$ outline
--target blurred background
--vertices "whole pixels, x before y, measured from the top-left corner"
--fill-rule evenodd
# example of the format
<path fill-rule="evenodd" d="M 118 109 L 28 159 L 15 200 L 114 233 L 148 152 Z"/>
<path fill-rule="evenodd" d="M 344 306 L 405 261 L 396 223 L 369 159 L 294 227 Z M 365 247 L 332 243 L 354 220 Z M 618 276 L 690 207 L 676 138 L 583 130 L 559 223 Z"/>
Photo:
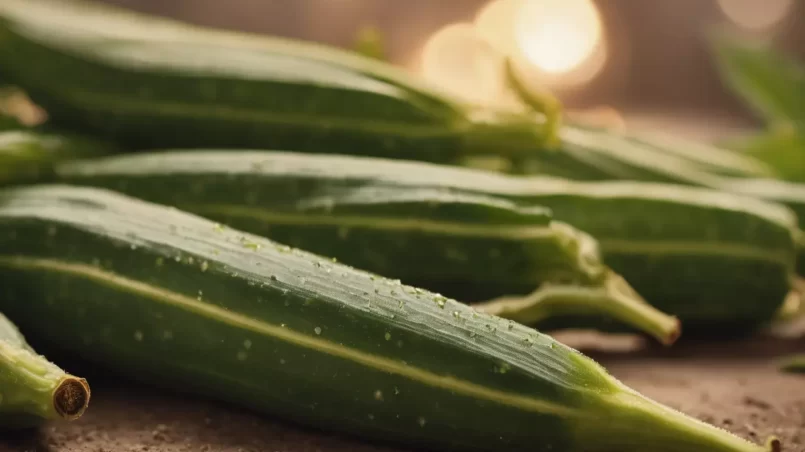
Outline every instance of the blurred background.
<path fill-rule="evenodd" d="M 479 97 L 495 96 L 499 75 L 488 68 L 489 51 L 466 35 L 470 27 L 509 50 L 516 49 L 520 56 L 520 66 L 528 70 L 530 82 L 554 91 L 568 108 L 581 109 L 611 106 L 631 121 L 651 122 L 658 116 L 664 121 L 676 116 L 688 118 L 687 125 L 700 133 L 752 124 L 752 118 L 737 98 L 722 87 L 706 40 L 709 33 L 722 29 L 773 42 L 776 47 L 797 57 L 805 57 L 805 1 L 795 0 L 459 0 L 226 0 L 106 0 L 107 2 L 204 25 L 317 41 L 343 47 L 352 47 L 359 32 L 369 26 L 380 32 L 387 59 L 458 93 Z"/>

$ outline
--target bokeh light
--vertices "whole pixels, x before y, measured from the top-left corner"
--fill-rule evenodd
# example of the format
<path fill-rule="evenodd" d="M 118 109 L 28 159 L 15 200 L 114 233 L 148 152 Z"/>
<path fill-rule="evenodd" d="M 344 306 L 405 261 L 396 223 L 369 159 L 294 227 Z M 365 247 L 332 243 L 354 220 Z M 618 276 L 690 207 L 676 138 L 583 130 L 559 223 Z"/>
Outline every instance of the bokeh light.
<path fill-rule="evenodd" d="M 763 31 L 771 28 L 780 23 L 792 9 L 795 0 L 718 0 L 718 3 L 723 13 L 735 24 L 748 30 L 757 31 Z"/>

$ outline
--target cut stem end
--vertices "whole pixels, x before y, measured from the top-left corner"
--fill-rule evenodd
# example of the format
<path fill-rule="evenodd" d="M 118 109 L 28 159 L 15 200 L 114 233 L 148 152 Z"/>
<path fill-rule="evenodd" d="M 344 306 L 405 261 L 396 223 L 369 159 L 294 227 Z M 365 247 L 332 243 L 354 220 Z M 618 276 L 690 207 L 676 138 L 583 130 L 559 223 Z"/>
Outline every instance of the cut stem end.
<path fill-rule="evenodd" d="M 90 388 L 86 380 L 67 375 L 60 383 L 53 393 L 53 402 L 55 411 L 65 420 L 75 420 L 82 416 L 88 405 L 90 400 L 91 394 Z"/>

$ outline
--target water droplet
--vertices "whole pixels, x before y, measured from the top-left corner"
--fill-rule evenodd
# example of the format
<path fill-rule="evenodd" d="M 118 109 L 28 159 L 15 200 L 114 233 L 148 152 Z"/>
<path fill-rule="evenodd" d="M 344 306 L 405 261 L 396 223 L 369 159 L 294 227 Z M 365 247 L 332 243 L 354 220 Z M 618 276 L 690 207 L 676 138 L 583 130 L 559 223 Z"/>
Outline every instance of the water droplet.
<path fill-rule="evenodd" d="M 382 391 L 378 389 L 374 393 L 374 399 L 378 401 L 382 401 L 384 400 Z"/>
<path fill-rule="evenodd" d="M 181 257 L 182 256 L 178 255 L 174 257 L 174 260 L 177 262 L 181 262 Z"/>
<path fill-rule="evenodd" d="M 460 312 L 458 311 L 453 311 L 452 315 L 456 318 L 459 319 L 460 317 Z"/>
<path fill-rule="evenodd" d="M 157 267 L 162 267 L 164 264 L 164 258 L 162 257 L 158 257 L 155 262 Z"/>
<path fill-rule="evenodd" d="M 199 301 L 201 301 L 203 297 L 203 293 L 201 289 L 200 291 L 199 289 L 197 299 Z"/>
<path fill-rule="evenodd" d="M 332 257 L 331 260 L 333 263 L 337 263 L 338 261 L 339 260 L 335 257 Z"/>
<path fill-rule="evenodd" d="M 191 255 L 189 258 L 188 256 L 187 262 L 192 265 L 194 263 L 194 259 Z"/>
<path fill-rule="evenodd" d="M 400 390 L 395 385 L 394 389 L 394 393 L 395 395 L 399 395 L 400 394 Z"/>
<path fill-rule="evenodd" d="M 284 327 L 285 329 L 286 325 L 285 323 L 281 323 L 280 325 L 283 329 Z"/>
<path fill-rule="evenodd" d="M 426 420 L 424 417 L 420 416 L 417 421 L 420 426 L 420 427 L 424 427 L 426 424 Z"/>
<path fill-rule="evenodd" d="M 318 326 L 314 328 L 314 331 L 316 335 L 320 335 L 322 331 L 322 329 Z"/>
<path fill-rule="evenodd" d="M 391 333 L 387 332 L 386 332 L 384 336 L 384 337 L 386 341 L 390 341 L 391 339 Z"/>
<path fill-rule="evenodd" d="M 207 262 L 206 260 L 202 262 L 200 268 L 202 272 L 206 272 L 209 267 L 208 260 Z"/>
<path fill-rule="evenodd" d="M 214 231 L 219 232 L 223 232 L 225 228 L 225 226 L 224 226 L 219 223 L 215 223 L 215 224 L 213 227 Z"/>
<path fill-rule="evenodd" d="M 243 343 L 244 348 L 248 350 L 251 348 L 252 343 L 250 340 L 246 339 Z"/>
<path fill-rule="evenodd" d="M 168 330 L 164 330 L 166 331 L 163 331 L 163 335 L 162 335 L 164 340 L 170 340 L 173 338 L 173 334 L 172 331 Z"/>
<path fill-rule="evenodd" d="M 134 339 L 139 342 L 143 340 L 144 336 L 142 331 L 138 330 L 137 329 L 134 333 Z"/>
<path fill-rule="evenodd" d="M 240 361 L 244 361 L 247 359 L 248 355 L 245 351 L 241 351 L 237 352 L 237 359 Z"/>
<path fill-rule="evenodd" d="M 286 363 L 286 360 L 284 359 L 280 359 L 280 364 L 284 364 L 283 365 Z"/>

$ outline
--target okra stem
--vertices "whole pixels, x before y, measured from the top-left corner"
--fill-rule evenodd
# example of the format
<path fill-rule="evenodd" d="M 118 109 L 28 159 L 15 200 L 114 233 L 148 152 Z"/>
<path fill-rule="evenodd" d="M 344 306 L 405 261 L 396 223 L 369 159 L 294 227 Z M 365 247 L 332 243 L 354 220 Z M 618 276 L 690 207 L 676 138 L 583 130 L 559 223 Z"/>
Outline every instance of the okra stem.
<path fill-rule="evenodd" d="M 517 75 L 511 58 L 506 58 L 505 63 L 505 73 L 509 86 L 523 103 L 535 112 L 545 115 L 545 142 L 548 147 L 557 147 L 560 143 L 559 134 L 559 130 L 562 124 L 562 105 L 560 101 L 548 92 L 534 93 L 527 88 L 520 80 Z"/>
<path fill-rule="evenodd" d="M 562 285 L 543 285 L 531 294 L 521 297 L 502 297 L 475 305 L 476 309 L 483 312 L 516 321 L 523 324 L 531 325 L 549 318 L 564 315 L 592 315 L 613 317 L 654 337 L 666 346 L 675 342 L 681 334 L 681 327 L 678 319 L 656 309 L 641 299 L 621 277 L 611 273 L 602 286 L 591 287 Z"/>
<path fill-rule="evenodd" d="M 607 418 L 605 422 L 585 422 L 578 427 L 580 437 L 596 437 L 601 450 L 650 450 L 654 452 L 781 452 L 781 443 L 776 437 L 770 437 L 763 446 L 745 440 L 729 432 L 686 415 L 678 411 L 649 399 L 627 387 L 623 386 L 613 397 L 607 397 L 601 414 Z M 607 433 L 603 434 L 598 429 L 606 425 Z M 622 427 L 623 433 L 618 432 Z"/>
<path fill-rule="evenodd" d="M 32 350 L 24 341 L 18 330 L 0 313 L 0 428 L 19 428 L 32 426 L 47 420 L 74 420 L 81 417 L 88 405 L 90 397 L 90 388 L 85 380 L 66 373 L 60 368 Z"/>

